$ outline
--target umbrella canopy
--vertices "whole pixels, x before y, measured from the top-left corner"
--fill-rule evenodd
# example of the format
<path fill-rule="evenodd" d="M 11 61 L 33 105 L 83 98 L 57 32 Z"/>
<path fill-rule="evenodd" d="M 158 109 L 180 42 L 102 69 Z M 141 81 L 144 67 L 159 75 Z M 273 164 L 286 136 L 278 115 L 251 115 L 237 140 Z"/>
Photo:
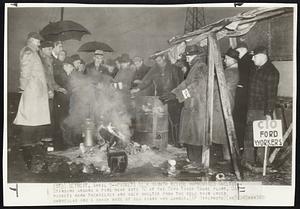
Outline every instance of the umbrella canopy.
<path fill-rule="evenodd" d="M 115 51 L 107 44 L 102 42 L 92 41 L 94 42 L 88 42 L 82 45 L 78 50 L 78 51 L 83 52 L 93 52 L 97 50 L 101 50 L 105 52 L 111 52 Z"/>
<path fill-rule="evenodd" d="M 83 35 L 90 34 L 91 34 L 86 28 L 79 24 L 73 21 L 67 20 L 65 21 L 51 22 L 47 25 L 40 31 L 40 35 L 46 40 L 53 41 L 63 41 L 73 39 L 78 40 L 80 41 Z"/>

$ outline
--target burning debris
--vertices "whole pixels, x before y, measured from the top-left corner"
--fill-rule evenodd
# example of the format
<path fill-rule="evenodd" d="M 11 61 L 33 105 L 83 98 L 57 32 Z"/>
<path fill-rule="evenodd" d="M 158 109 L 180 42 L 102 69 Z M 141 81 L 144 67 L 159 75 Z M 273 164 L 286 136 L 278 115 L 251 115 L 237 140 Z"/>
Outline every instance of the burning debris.
<path fill-rule="evenodd" d="M 81 77 L 80 76 L 71 78 L 72 94 L 70 101 L 70 107 L 69 116 L 64 120 L 65 127 L 75 133 L 69 135 L 70 137 L 63 139 L 70 143 L 68 144 L 78 145 L 79 143 L 75 141 L 71 136 L 78 135 L 83 135 L 88 145 L 93 145 L 92 140 L 93 137 L 97 136 L 98 129 L 104 127 L 111 130 L 112 133 L 120 135 L 116 136 L 124 142 L 129 141 L 131 134 L 130 130 L 132 114 L 132 104 L 129 98 L 109 84 L 103 83 L 94 84 L 96 83 L 89 77 Z M 119 134 L 115 132 L 115 130 L 119 130 Z M 115 127 L 114 131 L 110 128 Z"/>

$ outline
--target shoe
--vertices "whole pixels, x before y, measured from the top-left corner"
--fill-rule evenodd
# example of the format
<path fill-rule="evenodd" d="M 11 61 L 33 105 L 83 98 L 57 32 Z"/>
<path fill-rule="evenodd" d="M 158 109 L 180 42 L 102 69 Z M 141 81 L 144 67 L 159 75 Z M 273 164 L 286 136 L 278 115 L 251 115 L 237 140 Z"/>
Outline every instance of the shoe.
<path fill-rule="evenodd" d="M 27 168 L 30 170 L 32 165 L 32 157 L 33 159 L 32 152 L 32 147 L 30 146 L 24 146 L 20 149 L 22 149 L 22 153 L 23 159 L 25 163 Z"/>

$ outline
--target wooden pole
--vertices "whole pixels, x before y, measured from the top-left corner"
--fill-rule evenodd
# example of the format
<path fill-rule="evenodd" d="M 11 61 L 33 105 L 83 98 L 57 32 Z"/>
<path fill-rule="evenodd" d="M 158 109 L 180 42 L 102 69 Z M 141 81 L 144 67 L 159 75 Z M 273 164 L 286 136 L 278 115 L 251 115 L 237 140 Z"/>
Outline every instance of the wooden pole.
<path fill-rule="evenodd" d="M 237 39 L 234 37 L 230 38 L 229 39 L 230 47 L 234 49 L 235 48 L 237 47 Z"/>
<path fill-rule="evenodd" d="M 64 7 L 62 7 L 61 10 L 61 21 L 63 21 L 64 11 Z"/>
<path fill-rule="evenodd" d="M 208 40 L 208 47 L 209 45 L 208 54 L 209 57 L 208 62 L 208 80 L 207 88 L 206 115 L 206 134 L 205 139 L 206 141 L 202 151 L 202 162 L 205 168 L 209 168 L 210 158 L 210 146 L 212 142 L 212 136 L 213 116 L 213 105 L 214 85 L 214 66 L 215 68 L 214 61 L 214 50 L 213 46 L 210 41 L 214 40 L 209 35 Z"/>
<path fill-rule="evenodd" d="M 268 146 L 265 146 L 264 156 L 263 171 L 263 176 L 267 175 L 266 174 L 267 160 L 267 158 Z"/>
<path fill-rule="evenodd" d="M 272 153 L 269 158 L 269 162 L 270 164 L 273 163 L 274 160 L 276 156 L 280 150 L 280 148 L 275 148 L 275 149 Z M 291 133 L 292 131 L 292 123 L 291 123 L 288 129 L 285 133 L 283 137 L 283 143 L 284 143 Z"/>
<path fill-rule="evenodd" d="M 228 137 L 228 140 L 233 166 L 236 176 L 238 180 L 241 180 L 241 176 L 238 164 L 239 152 L 236 135 L 233 121 L 231 108 L 229 100 L 229 94 L 225 77 L 224 72 L 221 55 L 220 51 L 215 34 L 212 34 L 210 43 L 213 44 L 215 55 L 214 54 L 215 60 L 216 74 L 217 76 L 218 84 L 220 92 L 220 96 L 224 118 L 225 118 L 225 124 Z"/>

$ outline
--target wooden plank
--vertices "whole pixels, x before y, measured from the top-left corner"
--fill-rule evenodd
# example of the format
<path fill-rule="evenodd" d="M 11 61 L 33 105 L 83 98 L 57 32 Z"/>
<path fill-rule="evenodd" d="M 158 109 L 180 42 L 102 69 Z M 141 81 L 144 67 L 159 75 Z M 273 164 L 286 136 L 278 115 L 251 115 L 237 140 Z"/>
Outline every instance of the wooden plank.
<path fill-rule="evenodd" d="M 229 93 L 227 89 L 227 85 L 224 73 L 220 50 L 215 37 L 213 37 L 212 41 L 211 39 L 211 44 L 213 44 L 215 55 L 215 62 L 216 72 L 220 94 L 221 101 L 223 113 L 225 120 L 226 129 L 228 137 L 229 146 L 232 159 L 232 162 L 235 173 L 238 180 L 241 180 L 241 176 L 238 164 L 238 159 L 240 158 L 236 135 L 233 121 L 231 108 L 229 100 Z"/>
<path fill-rule="evenodd" d="M 278 148 L 274 149 L 274 150 L 270 156 L 268 161 L 269 161 L 270 164 L 273 163 L 274 160 L 276 156 L 280 150 L 282 148 Z M 291 133 L 292 131 L 292 123 L 291 123 L 288 129 L 285 133 L 283 137 L 283 143 L 284 143 Z"/>
<path fill-rule="evenodd" d="M 208 55 L 209 55 L 208 62 L 208 74 L 206 98 L 207 98 L 206 105 L 206 123 L 205 127 L 206 127 L 205 145 L 203 146 L 202 153 L 202 162 L 205 168 L 209 168 L 210 160 L 210 146 L 212 143 L 212 135 L 213 115 L 213 103 L 214 83 L 214 66 L 215 68 L 214 61 L 214 49 L 212 45 L 213 44 L 209 44 Z M 208 44 L 212 38 L 209 35 L 208 40 Z"/>
<path fill-rule="evenodd" d="M 215 66 L 214 61 L 215 63 L 214 57 L 214 53 L 215 55 L 213 44 L 209 44 L 215 39 L 210 35 L 208 38 L 209 48 L 209 52 L 208 50 L 209 55 L 208 64 L 208 76 L 207 95 L 207 107 L 206 118 L 207 118 L 206 122 L 207 134 L 206 140 L 206 145 L 211 145 L 212 143 L 212 137 L 213 117 L 213 105 L 214 85 L 214 76 Z"/>
<path fill-rule="evenodd" d="M 237 39 L 234 37 L 230 38 L 229 39 L 230 47 L 234 49 L 237 47 Z"/>
<path fill-rule="evenodd" d="M 247 12 L 230 17 L 222 19 L 214 23 L 205 26 L 197 30 L 181 35 L 179 35 L 175 36 L 168 40 L 169 44 L 174 45 L 193 38 L 193 37 L 198 36 L 204 34 L 208 35 L 208 33 L 212 33 L 217 27 L 219 31 L 220 30 L 227 25 L 235 21 L 240 21 L 239 25 L 248 24 L 254 22 L 260 21 L 278 16 L 287 13 L 291 12 L 294 10 L 291 8 L 260 8 L 252 10 L 251 10 Z"/>

